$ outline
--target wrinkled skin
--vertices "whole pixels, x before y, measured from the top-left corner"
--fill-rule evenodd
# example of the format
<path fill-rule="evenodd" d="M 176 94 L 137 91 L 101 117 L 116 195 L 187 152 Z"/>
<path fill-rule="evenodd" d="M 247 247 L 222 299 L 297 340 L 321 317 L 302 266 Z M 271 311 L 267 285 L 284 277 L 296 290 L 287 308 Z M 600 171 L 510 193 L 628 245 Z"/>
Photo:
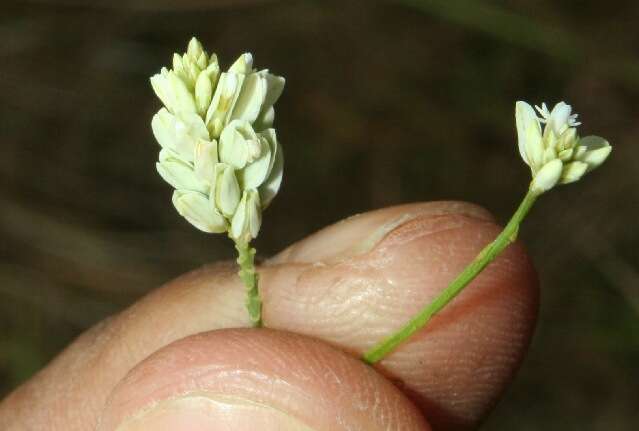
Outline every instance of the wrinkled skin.
<path fill-rule="evenodd" d="M 136 430 L 141 429 L 232 430 L 465 430 L 475 428 L 495 404 L 521 362 L 534 328 L 537 308 L 537 280 L 530 262 L 519 243 L 510 247 L 423 330 L 373 368 L 357 360 L 358 355 L 398 327 L 440 291 L 500 230 L 486 210 L 459 202 L 436 202 L 388 208 L 349 218 L 292 245 L 260 267 L 266 329 L 230 329 L 248 327 L 242 287 L 232 264 L 213 264 L 183 276 L 154 291 L 125 310 L 84 333 L 44 369 L 0 403 L 0 430 Z"/>

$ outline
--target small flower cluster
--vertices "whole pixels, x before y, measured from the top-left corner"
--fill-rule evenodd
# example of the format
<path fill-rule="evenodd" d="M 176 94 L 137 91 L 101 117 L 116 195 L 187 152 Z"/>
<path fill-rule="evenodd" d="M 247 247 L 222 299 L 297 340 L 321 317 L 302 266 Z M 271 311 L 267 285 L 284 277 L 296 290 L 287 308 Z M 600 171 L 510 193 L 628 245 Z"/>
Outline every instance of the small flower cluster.
<path fill-rule="evenodd" d="M 228 232 L 234 240 L 247 243 L 258 234 L 261 223 L 261 214 L 277 193 L 281 184 L 283 169 L 283 155 L 273 127 L 274 111 L 273 106 L 283 91 L 285 80 L 264 70 L 254 70 L 251 53 L 242 54 L 226 72 L 221 72 L 216 54 L 208 55 L 198 40 L 193 38 L 188 45 L 187 52 L 182 55 L 174 54 L 172 70 L 164 68 L 151 78 L 152 87 L 164 106 L 152 119 L 152 131 L 161 148 L 157 169 L 162 178 L 175 188 L 172 201 L 178 212 L 199 230 L 211 233 Z"/>
<path fill-rule="evenodd" d="M 557 103 L 550 112 L 545 103 L 536 108 L 541 118 L 528 103 L 519 100 L 516 104 L 516 120 L 519 149 L 522 158 L 531 169 L 533 178 L 531 185 L 531 190 L 539 195 L 553 188 L 557 184 L 565 184 L 577 181 L 586 173 L 601 165 L 608 157 L 612 148 L 606 140 L 597 136 L 589 136 L 581 139 L 576 133 L 576 129 L 581 123 L 577 122 L 577 114 L 572 114 L 572 107 L 563 102 Z"/>

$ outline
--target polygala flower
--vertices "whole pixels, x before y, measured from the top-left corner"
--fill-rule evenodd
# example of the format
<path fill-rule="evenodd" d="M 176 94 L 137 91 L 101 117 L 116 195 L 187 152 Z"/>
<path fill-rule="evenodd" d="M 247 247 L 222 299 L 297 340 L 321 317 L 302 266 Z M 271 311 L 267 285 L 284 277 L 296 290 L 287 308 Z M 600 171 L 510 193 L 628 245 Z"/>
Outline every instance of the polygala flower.
<path fill-rule="evenodd" d="M 572 114 L 571 106 L 561 101 L 550 112 L 545 103 L 536 108 L 541 118 L 539 118 L 532 107 L 525 102 L 519 101 L 516 105 L 515 112 L 519 150 L 524 162 L 530 167 L 533 177 L 527 193 L 517 209 L 502 231 L 492 242 L 485 246 L 470 264 L 431 302 L 427 304 L 402 327 L 397 331 L 381 341 L 364 353 L 363 360 L 371 364 L 381 360 L 423 327 L 438 313 L 469 285 L 471 281 L 517 238 L 521 224 L 537 199 L 545 192 L 551 189 L 557 184 L 565 184 L 577 181 L 586 173 L 602 164 L 610 154 L 612 148 L 605 139 L 595 136 L 590 136 L 580 139 L 576 132 L 576 127 L 582 124 L 577 121 L 577 114 Z"/>
<path fill-rule="evenodd" d="M 283 155 L 273 127 L 274 105 L 284 89 L 284 78 L 272 74 L 267 70 L 254 70 L 252 54 L 242 54 L 226 72 L 221 72 L 217 56 L 206 52 L 199 41 L 193 38 L 188 45 L 187 52 L 182 55 L 174 54 L 171 69 L 164 68 L 151 78 L 151 85 L 164 106 L 152 119 L 152 131 L 161 148 L 157 169 L 162 178 L 175 189 L 172 201 L 178 212 L 195 227 L 205 232 L 218 233 L 228 232 L 233 239 L 247 243 L 257 236 L 260 228 L 262 212 L 278 192 L 283 174 Z"/>
<path fill-rule="evenodd" d="M 527 102 L 517 101 L 515 112 L 519 150 L 524 161 L 531 168 L 533 180 L 530 187 L 535 193 L 540 194 L 551 189 L 557 184 L 567 184 L 577 181 L 586 173 L 594 169 L 603 163 L 610 154 L 612 147 L 605 139 L 597 136 L 588 136 L 581 139 L 577 134 L 576 127 L 582 124 L 577 121 L 578 114 L 572 114 L 572 107 L 563 102 L 557 103 L 550 112 L 545 103 L 536 108 L 541 118 Z"/>

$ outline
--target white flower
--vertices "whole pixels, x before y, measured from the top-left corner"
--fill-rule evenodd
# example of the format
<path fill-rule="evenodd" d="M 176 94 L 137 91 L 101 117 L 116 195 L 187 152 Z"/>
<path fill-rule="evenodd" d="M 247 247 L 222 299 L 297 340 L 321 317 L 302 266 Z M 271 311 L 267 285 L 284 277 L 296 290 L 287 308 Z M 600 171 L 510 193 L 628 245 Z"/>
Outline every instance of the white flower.
<path fill-rule="evenodd" d="M 178 212 L 197 228 L 206 232 L 228 232 L 234 239 L 248 242 L 258 234 L 261 223 L 261 213 L 277 193 L 281 184 L 283 168 L 283 154 L 272 127 L 274 116 L 273 106 L 281 94 L 284 86 L 284 78 L 273 75 L 266 70 L 256 71 L 253 67 L 253 56 L 248 53 L 241 55 L 226 72 L 221 72 L 216 54 L 207 53 L 197 39 L 192 38 L 184 55 L 174 54 L 172 71 L 165 68 L 151 78 L 152 87 L 165 106 L 152 119 L 153 134 L 162 148 L 156 166 L 161 177 L 174 188 L 173 202 Z"/>
<path fill-rule="evenodd" d="M 207 196 L 199 192 L 184 190 L 174 190 L 172 201 L 179 214 L 181 215 L 197 228 L 208 233 L 222 233 L 228 230 L 228 224 L 225 218 L 212 206 L 210 201 Z"/>
<path fill-rule="evenodd" d="M 249 190 L 244 192 L 235 214 L 232 219 L 231 229 L 230 233 L 233 238 L 240 241 L 250 241 L 250 239 L 256 237 L 259 231 L 261 224 L 261 205 L 259 195 L 255 190 Z"/>
<path fill-rule="evenodd" d="M 168 110 L 163 108 L 153 117 L 151 125 L 154 136 L 162 148 L 169 149 L 176 153 L 183 160 L 190 163 L 194 161 L 196 144 L 201 140 L 209 141 L 209 134 L 203 121 L 196 113 L 183 113 L 178 116 L 171 114 Z"/>
<path fill-rule="evenodd" d="M 251 54 L 243 54 L 228 70 L 220 75 L 219 82 L 205 117 L 206 123 L 213 138 L 219 137 L 224 127 L 233 120 L 244 120 L 255 125 L 257 130 L 262 130 L 272 125 L 274 114 L 273 106 L 283 91 L 285 79 L 271 74 L 267 70 L 257 71 L 252 70 L 252 64 L 253 60 Z"/>
<path fill-rule="evenodd" d="M 195 100 L 194 96 L 180 76 L 172 71 L 162 68 L 161 73 L 154 75 L 151 79 L 151 84 L 156 94 L 170 112 L 174 113 L 184 113 L 196 112 Z"/>
<path fill-rule="evenodd" d="M 612 148 L 606 140 L 597 136 L 579 137 L 576 132 L 576 127 L 582 124 L 577 121 L 577 114 L 572 114 L 572 107 L 563 102 L 558 103 L 550 112 L 544 102 L 540 107 L 536 107 L 542 118 L 538 118 L 532 107 L 527 102 L 519 101 L 516 104 L 515 114 L 520 155 L 526 164 L 531 168 L 533 178 L 530 189 L 539 194 L 549 190 L 557 184 L 567 184 L 578 180 L 586 173 L 592 170 L 604 162 L 609 155 Z"/>

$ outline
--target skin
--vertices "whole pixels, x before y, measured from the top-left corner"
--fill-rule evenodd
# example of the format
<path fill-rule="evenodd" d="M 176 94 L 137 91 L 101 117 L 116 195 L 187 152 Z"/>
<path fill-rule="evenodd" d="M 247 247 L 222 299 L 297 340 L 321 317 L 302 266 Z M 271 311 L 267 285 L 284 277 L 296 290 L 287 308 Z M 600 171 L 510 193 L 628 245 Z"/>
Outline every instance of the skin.
<path fill-rule="evenodd" d="M 231 263 L 215 264 L 193 271 L 152 292 L 133 305 L 84 333 L 37 375 L 17 389 L 0 404 L 0 429 L 7 430 L 200 430 L 466 430 L 476 428 L 498 400 L 522 360 L 534 328 L 538 303 L 537 277 L 520 243 L 513 244 L 424 329 L 373 368 L 356 359 L 363 351 L 400 326 L 424 304 L 430 301 L 500 230 L 488 212 L 474 205 L 456 202 L 432 202 L 388 208 L 352 217 L 329 227 L 285 249 L 260 267 L 260 287 L 264 303 L 264 320 L 268 329 L 248 329 L 243 289 Z"/>

